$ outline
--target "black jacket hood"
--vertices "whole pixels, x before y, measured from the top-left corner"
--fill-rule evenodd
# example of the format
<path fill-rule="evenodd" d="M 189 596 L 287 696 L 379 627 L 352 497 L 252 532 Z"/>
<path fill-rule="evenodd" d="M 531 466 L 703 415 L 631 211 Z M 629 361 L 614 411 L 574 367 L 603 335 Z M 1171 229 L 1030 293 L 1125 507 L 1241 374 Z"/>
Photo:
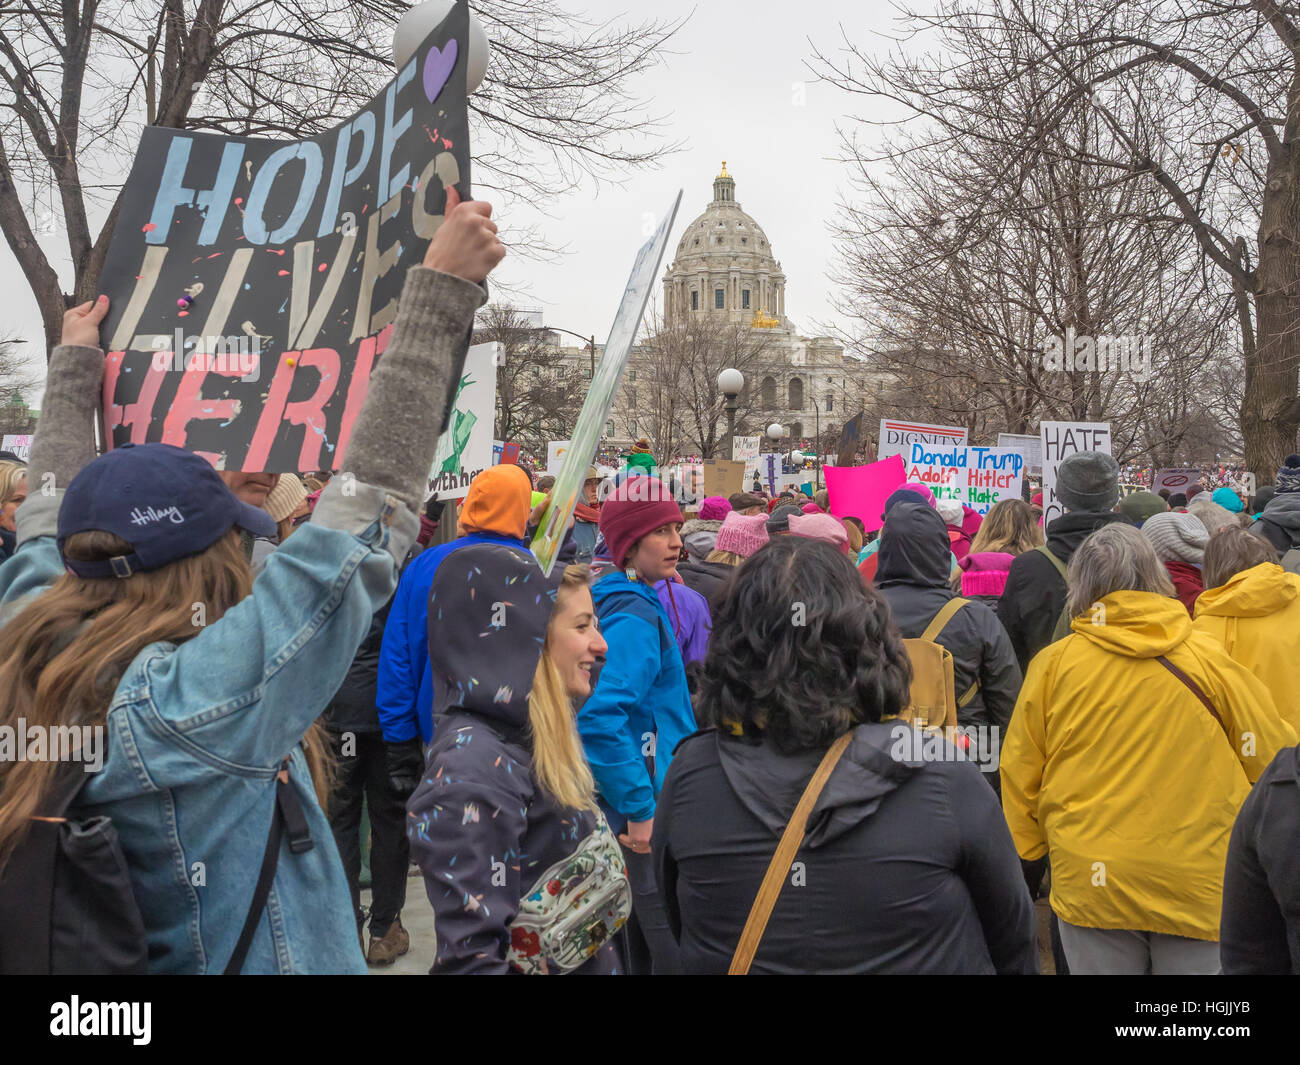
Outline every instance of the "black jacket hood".
<path fill-rule="evenodd" d="M 900 748 L 897 731 L 911 729 L 899 721 L 857 726 L 852 741 L 826 783 L 809 819 L 805 845 L 812 848 L 823 846 L 855 827 L 877 810 L 883 798 L 924 767 L 922 762 L 893 756 Z M 768 742 L 756 744 L 716 732 L 719 759 L 732 790 L 748 810 L 775 834 L 780 835 L 825 751 L 806 752 L 791 756 L 782 755 Z M 911 745 L 902 745 L 901 753 L 910 754 Z"/>
<path fill-rule="evenodd" d="M 432 583 L 428 605 L 430 663 L 435 689 L 433 712 L 435 717 L 457 707 L 515 731 L 528 726 L 528 701 L 563 569 L 558 565 L 548 580 L 533 555 L 517 547 L 488 543 L 465 546 L 447 555 L 439 565 Z"/>
<path fill-rule="evenodd" d="M 883 527 L 875 585 L 882 588 L 894 584 L 905 584 L 926 587 L 947 587 L 951 571 L 951 549 L 944 521 L 935 510 L 923 503 L 896 503 L 889 511 Z"/>
<path fill-rule="evenodd" d="M 1087 537 L 1099 529 L 1115 522 L 1127 522 L 1126 518 L 1116 511 L 1097 512 L 1079 510 L 1064 513 L 1051 522 L 1047 530 L 1046 545 L 1058 559 L 1068 564 L 1073 554 Z"/>
<path fill-rule="evenodd" d="M 1260 533 L 1267 538 L 1280 553 L 1300 545 L 1300 493 L 1287 492 L 1274 496 L 1261 513 L 1256 523 Z"/>

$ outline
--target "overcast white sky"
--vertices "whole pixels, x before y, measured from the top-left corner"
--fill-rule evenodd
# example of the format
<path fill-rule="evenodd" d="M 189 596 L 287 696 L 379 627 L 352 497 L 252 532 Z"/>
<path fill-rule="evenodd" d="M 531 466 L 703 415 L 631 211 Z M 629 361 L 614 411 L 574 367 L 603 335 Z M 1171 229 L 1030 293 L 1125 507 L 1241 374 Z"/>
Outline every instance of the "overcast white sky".
<path fill-rule="evenodd" d="M 764 228 L 788 278 L 786 311 L 806 336 L 835 319 L 827 274 L 833 250 L 826 224 L 847 178 L 843 167 L 832 161 L 840 149 L 834 125 L 864 104 L 813 80 L 804 64 L 811 52 L 809 37 L 826 52 L 839 47 L 841 23 L 856 42 L 885 49 L 893 11 L 886 4 L 823 0 L 794 5 L 755 0 L 744 4 L 663 0 L 652 8 L 630 8 L 625 0 L 574 0 L 595 17 L 616 19 L 629 10 L 632 18 L 691 16 L 663 63 L 644 77 L 641 88 L 654 112 L 670 115 L 669 138 L 685 142 L 684 151 L 665 159 L 662 168 L 631 174 L 623 187 L 604 185 L 597 194 L 589 187 L 553 203 L 546 219 L 524 205 L 503 221 L 538 221 L 569 253 L 551 264 L 507 260 L 500 269 L 504 280 L 525 289 L 515 302 L 542 310 L 546 323 L 605 339 L 649 214 L 657 218 L 681 187 L 685 196 L 669 246 L 670 257 L 683 227 L 703 210 L 712 196 L 712 182 L 723 158 L 736 181 L 736 200 Z M 6 294 L 0 327 L 26 340 L 43 374 L 43 339 L 35 302 L 7 246 L 0 242 L 0 289 Z M 46 253 L 57 258 L 66 286 L 70 284 L 65 242 L 56 237 L 43 237 Z M 38 407 L 39 388 L 29 398 Z"/>

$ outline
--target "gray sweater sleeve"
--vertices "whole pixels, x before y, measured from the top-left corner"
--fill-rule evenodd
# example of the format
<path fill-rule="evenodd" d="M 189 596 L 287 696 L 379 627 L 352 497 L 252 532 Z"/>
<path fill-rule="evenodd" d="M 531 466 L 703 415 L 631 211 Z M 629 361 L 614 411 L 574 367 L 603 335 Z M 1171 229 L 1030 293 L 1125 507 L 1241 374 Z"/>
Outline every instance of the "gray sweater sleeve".
<path fill-rule="evenodd" d="M 486 299 L 485 288 L 472 282 L 425 267 L 414 267 L 408 272 L 392 336 L 371 377 L 366 397 L 343 458 L 344 473 L 397 497 L 417 511 L 427 493 L 427 477 L 464 362 L 475 312 Z"/>
<path fill-rule="evenodd" d="M 58 503 L 71 480 L 95 457 L 93 419 L 101 403 L 104 356 L 99 348 L 61 344 L 54 349 L 47 370 L 47 381 L 40 418 L 31 444 L 27 476 L 28 500 L 18 511 L 18 544 L 40 536 L 56 535 Z"/>

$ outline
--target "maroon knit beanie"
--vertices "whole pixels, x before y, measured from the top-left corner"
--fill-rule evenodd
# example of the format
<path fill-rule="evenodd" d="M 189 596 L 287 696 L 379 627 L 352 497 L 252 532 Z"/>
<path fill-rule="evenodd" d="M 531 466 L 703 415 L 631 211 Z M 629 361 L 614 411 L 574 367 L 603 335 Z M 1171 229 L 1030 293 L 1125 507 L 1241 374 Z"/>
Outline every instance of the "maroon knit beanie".
<path fill-rule="evenodd" d="M 621 569 L 636 540 L 665 525 L 684 522 L 682 511 L 663 482 L 647 475 L 633 475 L 623 481 L 605 501 L 601 509 L 599 527 L 608 548 L 611 560 Z"/>

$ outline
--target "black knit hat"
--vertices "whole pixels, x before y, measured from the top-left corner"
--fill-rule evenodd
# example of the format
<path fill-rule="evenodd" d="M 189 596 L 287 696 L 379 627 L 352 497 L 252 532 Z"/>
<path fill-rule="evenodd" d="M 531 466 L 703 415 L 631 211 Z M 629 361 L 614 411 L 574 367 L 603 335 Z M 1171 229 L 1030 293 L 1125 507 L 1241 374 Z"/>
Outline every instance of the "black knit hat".
<path fill-rule="evenodd" d="M 775 508 L 766 521 L 766 527 L 769 534 L 778 533 L 788 533 L 790 516 L 802 514 L 802 508 L 792 503 L 786 503 Z"/>
<path fill-rule="evenodd" d="M 1295 492 L 1300 492 L 1300 455 L 1292 454 L 1287 457 L 1283 468 L 1279 469 L 1277 473 L 1275 486 L 1276 494 Z"/>

